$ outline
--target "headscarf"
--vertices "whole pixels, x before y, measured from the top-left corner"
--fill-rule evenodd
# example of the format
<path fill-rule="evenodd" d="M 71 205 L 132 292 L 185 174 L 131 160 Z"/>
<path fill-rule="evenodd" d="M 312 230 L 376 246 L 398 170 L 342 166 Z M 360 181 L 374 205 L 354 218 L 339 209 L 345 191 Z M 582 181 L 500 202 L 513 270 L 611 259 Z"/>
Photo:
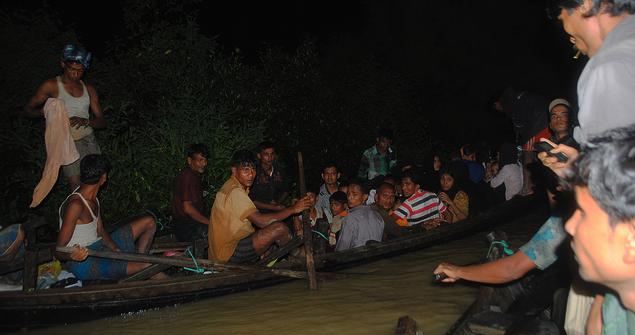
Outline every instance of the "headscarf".
<path fill-rule="evenodd" d="M 59 58 L 64 62 L 71 61 L 79 62 L 84 65 L 85 69 L 89 67 L 89 61 L 92 55 L 90 52 L 86 52 L 85 50 L 74 47 L 72 44 L 67 44 Z"/>
<path fill-rule="evenodd" d="M 469 185 L 466 185 L 469 180 L 469 169 L 465 163 L 457 161 L 452 162 L 446 167 L 440 170 L 439 175 L 439 179 L 444 174 L 448 174 L 454 178 L 454 182 L 452 187 L 447 190 L 440 190 L 447 194 L 450 199 L 454 200 L 454 199 L 459 191 L 465 191 L 465 188 Z"/>

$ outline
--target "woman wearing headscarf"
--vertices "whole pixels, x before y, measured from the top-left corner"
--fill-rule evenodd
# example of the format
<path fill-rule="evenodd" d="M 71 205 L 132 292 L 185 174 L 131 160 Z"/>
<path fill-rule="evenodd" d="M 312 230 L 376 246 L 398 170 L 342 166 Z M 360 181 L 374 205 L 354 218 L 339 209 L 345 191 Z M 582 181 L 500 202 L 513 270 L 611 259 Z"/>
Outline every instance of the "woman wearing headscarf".
<path fill-rule="evenodd" d="M 439 197 L 447 206 L 453 217 L 452 223 L 453 222 L 466 219 L 469 214 L 469 203 L 470 199 L 467 192 L 464 187 L 469 180 L 469 173 L 467 167 L 462 163 L 456 161 L 440 171 L 440 182 L 441 190 L 439 193 Z"/>

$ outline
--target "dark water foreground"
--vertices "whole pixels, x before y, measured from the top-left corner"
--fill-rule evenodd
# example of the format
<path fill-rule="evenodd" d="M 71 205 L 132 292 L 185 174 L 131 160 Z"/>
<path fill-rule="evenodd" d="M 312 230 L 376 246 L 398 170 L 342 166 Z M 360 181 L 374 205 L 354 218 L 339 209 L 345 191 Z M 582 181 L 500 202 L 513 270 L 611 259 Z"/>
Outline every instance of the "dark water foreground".
<path fill-rule="evenodd" d="M 411 315 L 425 334 L 443 334 L 460 316 L 475 298 L 477 286 L 469 283 L 435 285 L 431 284 L 432 271 L 441 262 L 464 264 L 486 257 L 489 247 L 484 232 L 461 240 L 396 257 L 371 263 L 344 271 L 359 274 L 350 278 L 318 283 L 318 291 L 308 291 L 306 281 L 298 280 L 280 285 L 168 308 L 147 311 L 91 322 L 29 331 L 27 334 L 183 334 L 394 334 L 398 318 L 404 315 Z M 514 251 L 534 234 L 547 217 L 545 213 L 536 213 L 522 219 L 498 227 L 509 235 L 509 243 Z"/>

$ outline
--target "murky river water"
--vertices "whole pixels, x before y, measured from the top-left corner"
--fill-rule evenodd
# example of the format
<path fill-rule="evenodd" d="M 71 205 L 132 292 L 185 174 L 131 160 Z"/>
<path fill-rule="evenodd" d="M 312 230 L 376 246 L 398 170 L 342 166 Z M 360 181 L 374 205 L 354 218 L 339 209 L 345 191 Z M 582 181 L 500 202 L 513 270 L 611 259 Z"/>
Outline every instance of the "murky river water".
<path fill-rule="evenodd" d="M 91 322 L 29 331 L 28 334 L 252 334 L 394 334 L 398 318 L 407 314 L 415 319 L 425 334 L 443 334 L 457 320 L 476 297 L 477 286 L 470 283 L 431 285 L 432 270 L 441 262 L 466 264 L 485 257 L 489 247 L 484 232 L 461 240 L 396 257 L 368 264 L 344 271 L 359 274 L 350 278 L 318 283 L 318 291 L 309 291 L 305 281 L 299 280 L 280 285 L 194 303 Z M 498 227 L 509 235 L 509 243 L 515 251 L 535 233 L 546 217 L 543 213 L 534 215 L 532 219 L 509 223 Z"/>

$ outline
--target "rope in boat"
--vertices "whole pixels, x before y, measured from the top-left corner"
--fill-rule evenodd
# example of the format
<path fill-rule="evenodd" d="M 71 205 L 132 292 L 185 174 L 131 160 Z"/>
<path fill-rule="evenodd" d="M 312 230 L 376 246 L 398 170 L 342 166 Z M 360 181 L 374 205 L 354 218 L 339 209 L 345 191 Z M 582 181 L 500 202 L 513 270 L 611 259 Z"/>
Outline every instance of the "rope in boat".
<path fill-rule="evenodd" d="M 205 270 L 199 268 L 197 262 L 195 258 L 190 250 L 190 248 L 188 245 L 187 249 L 186 249 L 194 262 L 196 269 L 187 267 L 183 267 L 183 269 L 195 272 L 201 274 L 199 273 L 203 273 Z"/>
<path fill-rule="evenodd" d="M 329 241 L 329 239 L 324 235 L 320 232 L 315 230 L 311 230 L 311 232 L 316 233 L 322 237 L 327 241 Z"/>
<path fill-rule="evenodd" d="M 165 227 L 158 219 L 157 217 L 151 210 L 147 209 L 146 211 L 152 215 L 155 221 L 156 224 L 157 222 L 160 226 L 159 230 L 163 230 Z"/>
<path fill-rule="evenodd" d="M 508 255 L 512 255 L 514 252 L 510 249 L 509 248 L 508 244 L 503 240 L 501 241 L 493 241 L 491 244 L 488 252 L 486 258 L 489 258 L 490 253 L 494 244 L 500 244 L 503 246 L 504 250 L 504 252 Z"/>

